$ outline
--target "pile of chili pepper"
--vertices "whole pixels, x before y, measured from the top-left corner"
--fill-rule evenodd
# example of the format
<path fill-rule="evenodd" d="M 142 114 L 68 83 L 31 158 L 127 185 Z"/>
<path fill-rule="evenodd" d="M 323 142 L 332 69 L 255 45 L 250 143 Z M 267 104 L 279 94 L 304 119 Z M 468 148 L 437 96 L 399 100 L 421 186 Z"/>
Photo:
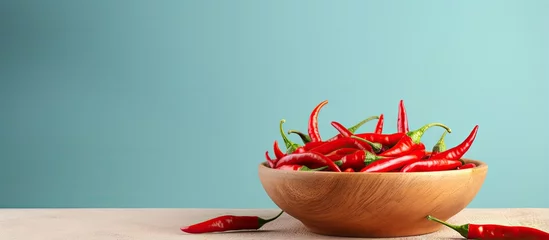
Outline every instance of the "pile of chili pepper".
<path fill-rule="evenodd" d="M 306 171 L 359 172 L 417 172 L 458 170 L 477 167 L 474 163 L 465 163 L 462 158 L 472 145 L 477 135 L 478 125 L 474 127 L 466 139 L 458 145 L 448 149 L 444 141 L 446 134 L 453 131 L 445 124 L 436 122 L 426 124 L 415 130 L 410 130 L 406 111 L 403 100 L 400 100 L 398 108 L 397 129 L 396 133 L 384 133 L 384 114 L 371 116 L 348 128 L 335 120 L 330 123 L 339 133 L 328 139 L 321 138 L 318 126 L 318 116 L 323 107 L 329 102 L 325 100 L 318 104 L 312 111 L 308 120 L 308 128 L 306 133 L 296 130 L 290 130 L 286 133 L 283 128 L 284 119 L 280 120 L 279 128 L 286 150 L 281 149 L 276 139 L 273 144 L 273 158 L 267 150 L 265 153 L 265 158 L 270 168 L 282 170 Z M 445 129 L 439 140 L 429 151 L 421 140 L 425 132 L 432 127 L 438 127 Z M 378 120 L 374 130 L 370 132 L 357 132 L 363 125 L 374 120 Z M 295 143 L 288 138 L 287 134 L 295 134 L 302 140 L 302 144 Z"/>

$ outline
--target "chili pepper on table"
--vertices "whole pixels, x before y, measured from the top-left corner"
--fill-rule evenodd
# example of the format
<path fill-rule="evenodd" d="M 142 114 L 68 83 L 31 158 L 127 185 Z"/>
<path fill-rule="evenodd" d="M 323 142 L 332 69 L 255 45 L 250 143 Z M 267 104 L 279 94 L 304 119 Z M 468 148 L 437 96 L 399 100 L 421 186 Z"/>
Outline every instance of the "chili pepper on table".
<path fill-rule="evenodd" d="M 382 114 L 380 114 L 374 133 L 377 134 L 382 134 L 384 125 L 384 115 Z"/>
<path fill-rule="evenodd" d="M 273 145 L 274 153 L 276 158 L 279 159 L 285 156 L 285 155 L 279 147 L 278 143 L 279 142 L 275 140 Z"/>
<path fill-rule="evenodd" d="M 294 151 L 300 147 L 299 145 L 289 140 L 286 135 L 283 129 L 283 124 L 285 123 L 285 119 L 281 119 L 279 125 L 279 127 L 280 133 L 284 141 L 285 145 L 287 149 L 286 153 L 289 154 L 293 153 Z"/>
<path fill-rule="evenodd" d="M 316 168 L 312 169 L 308 167 L 303 165 L 294 164 L 291 164 L 287 165 L 283 165 L 279 167 L 275 168 L 277 169 L 284 170 L 303 171 L 319 171 L 323 170 L 327 168 L 327 166 Z"/>
<path fill-rule="evenodd" d="M 441 123 L 429 123 L 416 130 L 412 131 L 408 131 L 405 136 L 402 137 L 394 146 L 380 154 L 382 156 L 399 156 L 407 153 L 413 150 L 416 144 L 421 143 L 421 138 L 428 129 L 432 127 L 436 126 L 444 128 L 447 132 L 451 133 L 451 129 L 447 126 Z"/>
<path fill-rule="evenodd" d="M 438 159 L 429 159 L 421 161 L 410 163 L 403 167 L 402 166 L 401 172 L 419 172 L 438 171 L 451 170 L 463 165 L 462 161 L 458 160 Z"/>
<path fill-rule="evenodd" d="M 423 156 L 422 151 L 418 151 L 410 154 L 398 157 L 392 157 L 379 160 L 373 162 L 367 165 L 359 171 L 361 172 L 389 172 L 402 167 L 408 164 L 415 162 L 420 161 L 422 156 Z"/>
<path fill-rule="evenodd" d="M 468 136 L 463 142 L 456 146 L 450 149 L 437 153 L 433 153 L 430 158 L 431 159 L 440 159 L 459 160 L 469 149 L 475 140 L 478 129 L 478 125 L 476 125 Z"/>
<path fill-rule="evenodd" d="M 352 134 L 354 134 L 361 126 L 370 121 L 379 118 L 379 116 L 372 116 L 365 119 L 353 126 L 349 128 L 345 128 L 348 130 L 344 132 L 349 132 Z M 344 137 L 341 133 L 341 131 L 339 131 L 340 133 L 333 137 L 325 141 L 328 142 L 333 141 L 338 139 L 342 137 Z M 344 128 L 343 126 L 340 127 Z M 340 123 L 339 125 L 341 125 Z"/>
<path fill-rule="evenodd" d="M 331 170 L 335 172 L 341 172 L 341 169 L 331 160 L 325 156 L 321 154 L 311 150 L 312 151 L 301 153 L 296 153 L 285 156 L 277 161 L 276 160 L 275 168 L 285 165 L 295 164 L 304 165 L 312 165 L 327 166 Z"/>
<path fill-rule="evenodd" d="M 226 215 L 220 216 L 198 223 L 189 226 L 185 226 L 180 228 L 183 232 L 196 234 L 200 233 L 223 232 L 227 231 L 244 230 L 256 230 L 260 228 L 266 224 L 275 220 L 282 215 L 283 211 L 282 211 L 277 215 L 268 219 L 261 218 L 257 216 L 244 216 Z"/>
<path fill-rule="evenodd" d="M 311 140 L 309 136 L 299 131 L 295 130 L 290 130 L 289 129 L 288 134 L 297 134 L 301 139 L 304 144 L 306 144 L 310 142 L 311 142 Z"/>
<path fill-rule="evenodd" d="M 432 150 L 432 154 L 433 154 L 445 151 L 446 150 L 446 146 L 444 141 L 445 135 L 448 133 L 444 131 L 440 138 L 437 142 L 433 147 Z"/>
<path fill-rule="evenodd" d="M 315 142 L 322 141 L 319 133 L 318 126 L 318 115 L 320 111 L 328 102 L 327 100 L 324 100 L 315 107 L 311 113 L 309 118 L 308 129 L 308 133 L 311 140 L 311 142 Z"/>
<path fill-rule="evenodd" d="M 409 130 L 407 115 L 403 100 L 400 100 L 399 105 L 398 113 L 397 126 L 397 132 L 400 133 L 407 133 Z"/>
<path fill-rule="evenodd" d="M 456 168 L 459 170 L 462 169 L 467 169 L 476 167 L 476 164 L 472 163 L 469 163 L 465 164 Z"/>
<path fill-rule="evenodd" d="M 522 226 L 510 226 L 491 224 L 475 224 L 453 225 L 429 215 L 426 219 L 439 223 L 456 231 L 465 238 L 470 239 L 487 240 L 491 239 L 506 240 L 549 240 L 549 233 L 534 228 Z"/>

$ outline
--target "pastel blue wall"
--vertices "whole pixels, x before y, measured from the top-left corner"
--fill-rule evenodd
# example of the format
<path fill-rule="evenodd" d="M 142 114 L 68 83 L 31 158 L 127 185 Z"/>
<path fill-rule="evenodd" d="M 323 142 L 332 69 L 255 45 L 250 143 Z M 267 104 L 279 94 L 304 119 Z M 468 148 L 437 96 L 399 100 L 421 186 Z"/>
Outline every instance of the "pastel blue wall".
<path fill-rule="evenodd" d="M 549 207 L 548 103 L 549 55 L 549 1 L 190 1 L 14 1 L 0 2 L 0 207 L 175 207 L 252 208 L 275 207 L 263 190 L 257 176 L 257 166 L 275 139 L 281 141 L 277 127 L 280 119 L 287 119 L 285 129 L 306 130 L 307 118 L 312 108 L 322 100 L 329 99 L 319 118 L 322 137 L 336 134 L 329 122 L 333 120 L 349 125 L 371 115 L 385 114 L 387 131 L 395 131 L 398 101 L 404 98 L 412 129 L 436 120 L 449 125 L 454 132 L 446 138 L 449 147 L 462 141 L 476 124 L 480 125 L 477 139 L 466 156 L 486 161 L 491 168 L 484 187 L 469 207 Z M 443 131 L 433 128 L 424 135 L 424 142 L 431 148 Z M 371 131 L 376 123 L 370 123 L 361 130 Z"/>

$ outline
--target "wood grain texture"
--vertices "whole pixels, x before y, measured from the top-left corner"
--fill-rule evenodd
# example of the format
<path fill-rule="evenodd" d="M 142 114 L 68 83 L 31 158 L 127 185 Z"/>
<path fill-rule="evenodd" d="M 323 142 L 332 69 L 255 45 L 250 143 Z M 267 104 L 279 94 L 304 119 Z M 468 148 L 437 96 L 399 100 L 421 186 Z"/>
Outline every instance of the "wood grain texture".
<path fill-rule="evenodd" d="M 301 221 L 310 231 L 320 234 L 336 236 L 371 237 L 398 237 L 418 235 L 429 233 L 439 230 L 442 226 L 425 219 L 428 214 L 444 220 L 448 219 L 462 210 L 469 204 L 479 191 L 487 175 L 488 167 L 485 163 L 475 160 L 463 159 L 467 162 L 474 162 L 478 167 L 471 169 L 432 172 L 396 173 L 360 173 L 310 172 L 284 171 L 269 168 L 263 164 L 259 166 L 259 176 L 265 190 L 275 204 L 290 215 Z"/>
<path fill-rule="evenodd" d="M 247 210 L 237 209 L 0 209 L 0 240 L 152 240 L 240 240 L 273 239 L 277 240 L 298 239 L 311 240 L 336 239 L 341 240 L 350 238 L 324 236 L 311 233 L 297 220 L 285 213 L 276 221 L 266 224 L 259 232 L 239 232 L 191 235 L 179 231 L 180 226 L 188 225 L 224 214 L 247 215 L 258 215 L 264 217 L 272 217 L 278 213 L 279 209 L 251 209 Z M 549 209 L 465 209 L 448 221 L 455 224 L 472 223 L 493 223 L 497 224 L 530 226 L 549 232 Z M 442 227 L 439 231 L 431 234 L 413 237 L 399 238 L 383 238 L 387 240 L 391 239 L 414 240 L 462 239 L 456 232 Z"/>

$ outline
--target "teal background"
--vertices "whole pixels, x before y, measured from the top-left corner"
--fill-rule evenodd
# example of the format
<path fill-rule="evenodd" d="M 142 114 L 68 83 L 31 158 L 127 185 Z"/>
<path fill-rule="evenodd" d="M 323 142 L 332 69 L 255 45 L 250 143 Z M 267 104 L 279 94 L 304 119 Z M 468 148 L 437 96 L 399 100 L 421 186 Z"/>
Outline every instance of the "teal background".
<path fill-rule="evenodd" d="M 106 1 L 14 1 L 0 2 L 0 207 L 157 207 L 254 208 L 275 207 L 262 188 L 257 175 L 257 167 L 275 140 L 281 141 L 278 129 L 279 119 L 286 118 L 285 128 L 306 131 L 307 119 L 312 109 L 322 100 L 330 100 L 319 116 L 321 134 L 325 139 L 336 133 L 329 123 L 334 120 L 349 126 L 368 116 L 384 113 L 386 131 L 395 131 L 398 100 L 404 99 L 412 129 L 436 120 L 449 125 L 453 131 L 446 140 L 449 148 L 461 142 L 476 124 L 480 125 L 476 141 L 465 157 L 485 160 L 491 166 L 485 184 L 470 207 L 549 207 L 548 107 L 549 49 L 549 1 L 258 1 L 254 0 L 216 1 Z M 425 134 L 424 141 L 429 149 L 436 142 L 443 130 L 434 127 Z M 362 131 L 373 131 L 373 122 L 363 126 Z"/>

